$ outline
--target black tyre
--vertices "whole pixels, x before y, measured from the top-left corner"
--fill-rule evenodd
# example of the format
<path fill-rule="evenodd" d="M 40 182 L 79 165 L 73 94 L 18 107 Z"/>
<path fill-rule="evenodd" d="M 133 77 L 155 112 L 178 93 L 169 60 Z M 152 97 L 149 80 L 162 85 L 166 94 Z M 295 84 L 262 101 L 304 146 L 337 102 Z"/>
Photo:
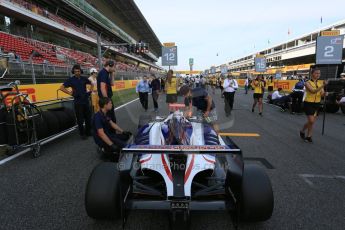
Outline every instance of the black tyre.
<path fill-rule="evenodd" d="M 8 144 L 7 132 L 6 121 L 7 116 L 7 112 L 5 108 L 1 109 L 0 110 L 0 145 L 4 144 Z"/>
<path fill-rule="evenodd" d="M 21 125 L 18 121 L 16 124 L 17 124 L 17 129 L 18 139 L 19 143 L 17 143 L 16 136 L 16 134 L 15 122 L 11 113 L 10 112 L 6 118 L 6 125 L 8 144 L 11 145 L 23 144 L 28 141 L 27 132 L 25 131 L 20 128 L 22 124 Z"/>
<path fill-rule="evenodd" d="M 104 162 L 95 167 L 90 176 L 86 187 L 85 200 L 85 206 L 87 214 L 92 218 L 97 219 L 117 219 L 120 215 L 120 198 L 119 173 L 116 163 Z"/>
<path fill-rule="evenodd" d="M 338 112 L 339 108 L 339 105 L 335 103 L 326 103 L 326 112 L 330 113 L 334 113 Z"/>
<path fill-rule="evenodd" d="M 244 169 L 242 183 L 242 193 L 240 207 L 240 216 L 242 221 L 251 222 L 256 222 L 268 220 L 272 215 L 274 205 L 274 201 L 272 187 L 268 176 L 263 169 L 256 165 L 250 164 L 244 166 Z"/>
<path fill-rule="evenodd" d="M 47 122 L 43 117 L 40 116 L 35 118 L 36 131 L 37 139 L 40 140 L 41 140 L 49 136 L 49 130 Z"/>
<path fill-rule="evenodd" d="M 70 128 L 76 125 L 76 118 L 75 114 L 73 110 L 68 108 L 64 108 L 64 112 L 67 114 L 68 118 L 68 124 L 69 128 Z"/>
<path fill-rule="evenodd" d="M 70 128 L 71 127 L 70 124 L 70 119 L 66 112 L 64 111 L 55 111 L 52 113 L 56 116 L 59 123 L 59 128 L 60 126 L 59 132 L 62 132 Z"/>
<path fill-rule="evenodd" d="M 149 123 L 152 122 L 152 119 L 150 115 L 140 115 L 139 120 L 138 127 L 139 129 Z"/>
<path fill-rule="evenodd" d="M 59 124 L 59 122 L 57 118 L 53 113 L 52 111 L 43 111 L 42 114 L 43 119 L 47 122 L 48 130 L 47 134 L 49 135 L 47 136 L 51 136 L 58 133 L 60 129 Z"/>

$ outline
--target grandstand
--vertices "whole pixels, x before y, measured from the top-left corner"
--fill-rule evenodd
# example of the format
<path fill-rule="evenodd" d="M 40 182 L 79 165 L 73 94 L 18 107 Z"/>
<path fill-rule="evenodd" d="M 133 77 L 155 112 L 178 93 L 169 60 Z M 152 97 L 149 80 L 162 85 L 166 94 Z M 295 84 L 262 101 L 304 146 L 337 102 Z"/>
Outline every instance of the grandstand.
<path fill-rule="evenodd" d="M 80 64 L 86 74 L 91 67 L 98 67 L 97 44 L 101 45 L 104 55 L 102 61 L 110 58 L 117 61 L 117 79 L 130 79 L 137 78 L 144 74 L 153 73 L 161 73 L 162 69 L 155 64 L 161 54 L 161 43 L 136 5 L 133 0 L 125 1 L 118 0 L 104 1 L 64 0 L 2 0 L 0 4 L 0 46 L 2 55 L 8 57 L 9 76 L 31 84 L 34 77 L 37 83 L 60 82 L 69 75 L 72 64 Z M 142 42 L 149 43 L 149 53 L 129 53 L 125 46 L 107 46 L 111 44 L 132 44 Z"/>
<path fill-rule="evenodd" d="M 222 66 L 227 66 L 227 69 L 234 75 L 242 77 L 254 75 L 254 59 L 257 54 L 263 55 L 266 57 L 267 65 L 267 71 L 264 75 L 274 75 L 278 73 L 281 74 L 283 79 L 287 79 L 292 78 L 298 75 L 307 76 L 311 65 L 315 64 L 315 56 L 316 40 L 321 31 L 334 30 L 340 30 L 340 35 L 345 35 L 345 20 L 341 21 L 312 32 L 273 46 L 271 46 L 266 49 L 255 52 L 233 60 L 220 66 L 214 66 L 205 71 L 205 73 L 216 73 L 220 74 Z M 344 69 L 344 65 L 341 65 L 337 72 L 338 76 Z M 345 58 L 345 45 L 344 43 L 343 56 Z M 332 74 L 336 71 L 333 69 Z"/>

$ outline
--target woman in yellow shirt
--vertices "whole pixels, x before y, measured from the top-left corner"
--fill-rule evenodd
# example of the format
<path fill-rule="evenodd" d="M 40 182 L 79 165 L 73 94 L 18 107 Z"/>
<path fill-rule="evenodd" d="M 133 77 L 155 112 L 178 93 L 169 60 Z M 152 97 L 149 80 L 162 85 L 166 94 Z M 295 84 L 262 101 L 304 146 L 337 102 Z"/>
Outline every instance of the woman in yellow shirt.
<path fill-rule="evenodd" d="M 167 77 L 165 85 L 166 95 L 166 103 L 170 104 L 178 102 L 177 101 L 177 89 L 178 83 L 176 77 L 173 76 L 173 70 L 169 70 L 167 74 Z"/>
<path fill-rule="evenodd" d="M 312 141 L 312 134 L 313 126 L 315 122 L 318 115 L 319 107 L 320 109 L 321 98 L 325 95 L 324 88 L 324 86 L 328 83 L 325 81 L 322 83 L 318 81 L 321 75 L 321 70 L 316 68 L 311 70 L 311 80 L 310 80 L 305 83 L 306 92 L 305 93 L 304 106 L 304 110 L 307 116 L 307 121 L 300 132 L 300 137 L 305 141 L 311 143 Z M 305 136 L 305 132 L 307 129 L 307 136 Z"/>
<path fill-rule="evenodd" d="M 252 107 L 252 111 L 253 113 L 256 105 L 257 104 L 258 104 L 259 110 L 259 115 L 262 116 L 263 106 L 263 98 L 264 90 L 266 83 L 261 75 L 258 75 L 256 79 L 253 81 L 252 86 L 254 89 L 254 96 L 253 94 L 254 102 Z"/>

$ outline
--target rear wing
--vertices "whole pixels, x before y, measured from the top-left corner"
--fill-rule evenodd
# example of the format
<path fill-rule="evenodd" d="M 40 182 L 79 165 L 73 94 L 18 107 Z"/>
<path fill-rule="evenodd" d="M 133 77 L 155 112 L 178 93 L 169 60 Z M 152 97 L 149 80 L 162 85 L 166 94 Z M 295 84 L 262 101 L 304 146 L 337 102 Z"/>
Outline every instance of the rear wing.
<path fill-rule="evenodd" d="M 237 154 L 241 153 L 241 150 L 237 148 L 236 149 L 232 149 L 227 146 L 221 145 L 194 145 L 190 146 L 176 145 L 130 145 L 125 148 L 122 149 L 121 153 L 129 154 L 136 153 L 162 154 L 177 154 L 181 153 L 194 154 Z"/>

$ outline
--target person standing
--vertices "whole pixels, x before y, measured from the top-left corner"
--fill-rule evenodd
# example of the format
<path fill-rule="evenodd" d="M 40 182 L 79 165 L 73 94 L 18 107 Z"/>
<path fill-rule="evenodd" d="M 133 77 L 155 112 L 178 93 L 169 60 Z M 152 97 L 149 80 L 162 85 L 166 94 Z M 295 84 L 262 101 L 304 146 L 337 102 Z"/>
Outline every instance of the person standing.
<path fill-rule="evenodd" d="M 263 106 L 263 98 L 265 87 L 266 84 L 261 75 L 259 75 L 253 82 L 252 84 L 254 89 L 254 95 L 253 93 L 254 102 L 252 107 L 252 111 L 253 113 L 256 105 L 257 104 L 258 104 L 259 110 L 259 115 L 262 116 Z"/>
<path fill-rule="evenodd" d="M 168 104 L 172 104 L 177 102 L 177 85 L 178 85 L 176 77 L 173 76 L 173 70 L 169 70 L 167 74 L 167 77 L 165 85 L 166 89 L 166 103 Z"/>
<path fill-rule="evenodd" d="M 223 88 L 224 80 L 222 74 L 219 79 L 219 87 L 221 91 L 221 98 L 224 98 L 224 86 Z"/>
<path fill-rule="evenodd" d="M 97 73 L 98 73 L 96 68 L 91 68 L 90 70 L 90 74 L 91 74 L 89 78 L 88 78 L 91 83 L 93 87 L 93 90 L 91 92 L 91 101 L 93 109 L 93 113 L 97 113 L 99 110 L 99 102 L 98 104 L 99 98 L 97 90 Z"/>
<path fill-rule="evenodd" d="M 238 84 L 236 80 L 234 79 L 233 79 L 232 75 L 228 74 L 223 84 L 224 92 L 225 111 L 227 117 L 231 115 L 231 112 L 233 108 L 234 98 L 235 93 L 238 88 Z"/>
<path fill-rule="evenodd" d="M 108 60 L 105 64 L 103 69 L 98 73 L 97 80 L 97 86 L 98 94 L 99 98 L 106 97 L 110 98 L 112 100 L 113 93 L 112 88 L 113 83 L 112 78 L 112 77 L 115 72 L 115 62 L 112 60 Z M 116 123 L 116 118 L 114 104 L 112 101 L 113 109 L 109 110 L 107 115 L 111 118 L 114 123 Z"/>
<path fill-rule="evenodd" d="M 147 76 L 143 76 L 143 79 L 139 81 L 136 87 L 136 93 L 139 94 L 139 99 L 141 104 L 145 111 L 146 112 L 148 108 L 148 94 L 150 90 L 150 88 Z"/>
<path fill-rule="evenodd" d="M 301 109 L 303 100 L 305 84 L 304 80 L 302 79 L 302 75 L 301 77 L 300 75 L 299 80 L 295 85 L 293 89 L 291 94 L 292 102 L 292 111 L 290 112 L 295 113 L 295 112 L 297 113 L 301 112 Z"/>
<path fill-rule="evenodd" d="M 72 72 L 73 76 L 68 79 L 60 86 L 60 90 L 69 95 L 74 96 L 74 107 L 78 125 L 79 133 L 82 139 L 86 139 L 88 135 L 91 136 L 91 112 L 89 100 L 89 96 L 86 85 L 91 85 L 91 91 L 93 89 L 91 82 L 85 77 L 81 77 L 82 71 L 80 65 L 73 65 Z M 72 91 L 70 91 L 66 88 L 72 88 Z M 83 126 L 85 122 L 85 127 Z"/>
<path fill-rule="evenodd" d="M 311 79 L 305 83 L 306 93 L 304 101 L 304 110 L 305 112 L 307 117 L 307 121 L 304 125 L 300 131 L 300 137 L 306 142 L 312 143 L 312 136 L 313 126 L 315 122 L 318 115 L 318 112 L 320 108 L 321 99 L 325 94 L 324 88 L 327 83 L 326 80 L 322 83 L 318 81 L 321 75 L 321 73 L 320 69 L 315 68 L 311 70 Z M 306 129 L 307 131 L 307 136 L 305 133 Z"/>
<path fill-rule="evenodd" d="M 244 86 L 245 90 L 245 94 L 248 94 L 249 83 L 249 79 L 250 78 L 246 77 Z"/>
<path fill-rule="evenodd" d="M 158 99 L 160 92 L 161 87 L 159 79 L 153 74 L 152 73 L 153 80 L 152 80 L 150 85 L 152 92 L 152 96 L 154 107 L 154 112 L 158 112 Z"/>

